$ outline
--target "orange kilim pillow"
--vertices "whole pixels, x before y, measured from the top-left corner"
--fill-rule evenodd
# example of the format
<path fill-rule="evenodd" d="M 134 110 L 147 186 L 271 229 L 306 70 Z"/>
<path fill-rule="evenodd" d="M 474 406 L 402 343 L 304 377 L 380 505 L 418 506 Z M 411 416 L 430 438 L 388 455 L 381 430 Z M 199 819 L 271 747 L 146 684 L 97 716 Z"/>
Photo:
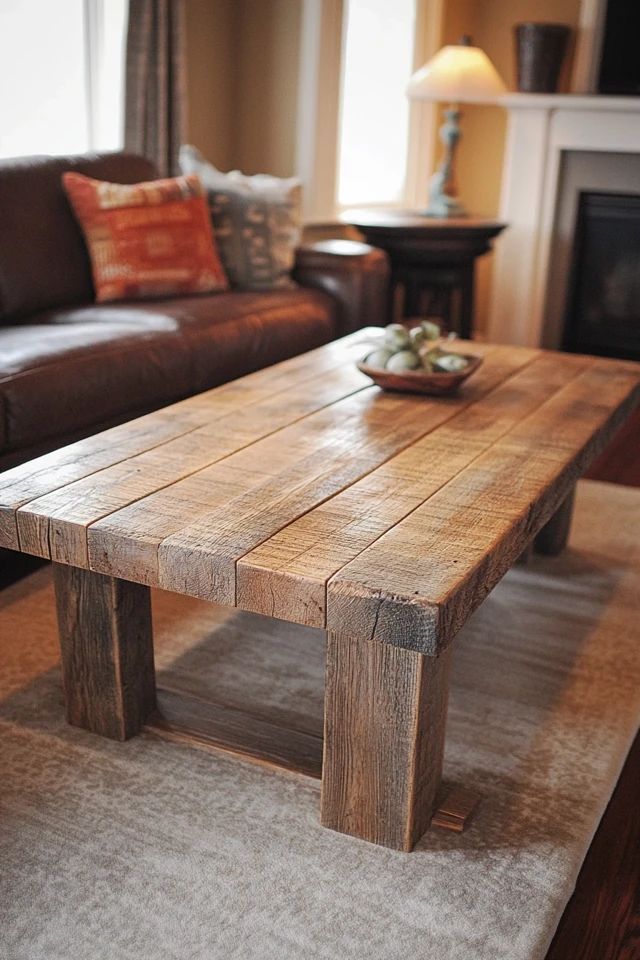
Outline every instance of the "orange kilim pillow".
<path fill-rule="evenodd" d="M 99 181 L 73 172 L 63 173 L 63 184 L 84 235 L 90 257 L 97 302 L 211 292 L 225 290 L 229 285 L 215 246 L 209 211 L 199 178 L 194 175 L 127 185 Z"/>

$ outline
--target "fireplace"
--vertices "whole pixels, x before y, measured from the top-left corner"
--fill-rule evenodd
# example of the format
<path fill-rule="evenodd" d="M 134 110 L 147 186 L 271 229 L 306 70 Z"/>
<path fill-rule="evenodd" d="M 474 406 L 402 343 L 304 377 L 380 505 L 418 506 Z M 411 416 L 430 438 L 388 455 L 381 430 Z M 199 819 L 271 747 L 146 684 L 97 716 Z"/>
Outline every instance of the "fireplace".
<path fill-rule="evenodd" d="M 503 174 L 500 219 L 509 224 L 495 253 L 488 336 L 493 341 L 640 358 L 638 328 L 640 324 L 639 292 L 640 254 L 638 199 L 640 195 L 640 97 L 518 94 L 509 94 L 501 101 L 508 111 L 509 123 Z M 590 286 L 605 269 L 619 296 L 599 293 L 599 320 L 594 317 L 592 300 L 597 292 Z M 629 267 L 626 246 L 634 238 L 635 252 L 634 268 Z M 617 266 L 608 264 L 616 249 Z M 604 237 L 604 250 L 596 252 Z M 588 263 L 581 275 L 579 265 Z M 598 280 L 607 289 L 605 277 Z"/>
<path fill-rule="evenodd" d="M 640 195 L 580 191 L 574 239 L 573 263 L 570 276 L 562 342 L 563 348 L 570 351 L 640 360 Z"/>

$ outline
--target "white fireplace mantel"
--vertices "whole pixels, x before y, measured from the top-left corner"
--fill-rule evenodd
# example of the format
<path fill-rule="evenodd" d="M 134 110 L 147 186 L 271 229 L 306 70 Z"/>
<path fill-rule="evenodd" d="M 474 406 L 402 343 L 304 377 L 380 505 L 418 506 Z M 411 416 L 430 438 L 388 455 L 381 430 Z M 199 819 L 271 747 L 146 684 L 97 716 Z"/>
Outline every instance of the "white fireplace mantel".
<path fill-rule="evenodd" d="M 496 246 L 488 335 L 492 341 L 538 346 L 542 341 L 550 254 L 563 154 L 568 151 L 590 151 L 640 154 L 640 97 L 622 97 L 551 94 L 508 94 L 500 102 L 510 113 L 503 171 L 500 219 L 509 226 Z"/>

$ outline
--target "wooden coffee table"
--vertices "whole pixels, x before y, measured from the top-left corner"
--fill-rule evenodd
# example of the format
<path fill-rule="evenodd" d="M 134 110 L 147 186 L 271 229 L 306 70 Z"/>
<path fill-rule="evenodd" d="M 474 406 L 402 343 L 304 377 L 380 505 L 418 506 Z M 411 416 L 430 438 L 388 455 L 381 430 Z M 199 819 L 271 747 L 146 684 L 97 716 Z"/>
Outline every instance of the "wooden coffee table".
<path fill-rule="evenodd" d="M 441 772 L 452 640 L 472 612 L 532 541 L 546 552 L 558 552 L 566 541 L 574 483 L 640 399 L 640 365 L 524 348 L 462 343 L 460 349 L 484 354 L 484 364 L 454 398 L 440 399 L 380 392 L 353 365 L 364 354 L 367 332 L 360 333 L 51 453 L 0 476 L 0 545 L 54 560 L 66 709 L 69 722 L 111 738 L 128 739 L 147 723 L 171 737 L 194 739 L 322 778 L 321 820 L 329 828 L 408 851 L 430 823 Z M 327 630 L 324 757 L 321 740 L 302 732 L 283 733 L 275 725 L 171 693 L 155 692 L 150 604 L 151 585 Z"/>

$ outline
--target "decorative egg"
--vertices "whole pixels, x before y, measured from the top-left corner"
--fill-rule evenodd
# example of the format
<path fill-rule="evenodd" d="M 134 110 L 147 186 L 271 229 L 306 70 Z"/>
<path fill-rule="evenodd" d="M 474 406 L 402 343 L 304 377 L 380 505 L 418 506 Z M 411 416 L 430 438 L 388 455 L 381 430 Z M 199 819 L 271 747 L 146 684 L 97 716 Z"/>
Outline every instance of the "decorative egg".
<path fill-rule="evenodd" d="M 385 368 L 388 361 L 393 355 L 393 351 L 386 348 L 378 348 L 366 356 L 364 362 L 371 367 L 383 369 Z"/>
<path fill-rule="evenodd" d="M 441 335 L 441 329 L 439 325 L 431 321 L 426 320 L 421 322 L 420 327 L 424 334 L 426 340 L 438 340 Z"/>
<path fill-rule="evenodd" d="M 457 373 L 467 368 L 468 362 L 466 358 L 457 354 L 445 354 L 440 356 L 433 365 L 435 370 L 452 373 Z"/>
<path fill-rule="evenodd" d="M 424 359 L 428 360 L 431 365 L 435 365 L 446 353 L 438 347 L 428 351 L 424 356 Z"/>
<path fill-rule="evenodd" d="M 388 371 L 399 373 L 410 370 L 414 370 L 421 367 L 421 362 L 417 354 L 410 350 L 403 350 L 390 357 L 386 365 Z"/>
<path fill-rule="evenodd" d="M 387 347 L 393 351 L 400 351 L 411 346 L 411 339 L 409 334 L 405 327 L 400 324 L 395 323 L 388 325 L 385 329 L 384 340 Z"/>
<path fill-rule="evenodd" d="M 412 343 L 415 349 L 419 348 L 422 344 L 426 342 L 428 338 L 425 333 L 421 326 L 417 326 L 412 328 L 409 332 Z"/>

